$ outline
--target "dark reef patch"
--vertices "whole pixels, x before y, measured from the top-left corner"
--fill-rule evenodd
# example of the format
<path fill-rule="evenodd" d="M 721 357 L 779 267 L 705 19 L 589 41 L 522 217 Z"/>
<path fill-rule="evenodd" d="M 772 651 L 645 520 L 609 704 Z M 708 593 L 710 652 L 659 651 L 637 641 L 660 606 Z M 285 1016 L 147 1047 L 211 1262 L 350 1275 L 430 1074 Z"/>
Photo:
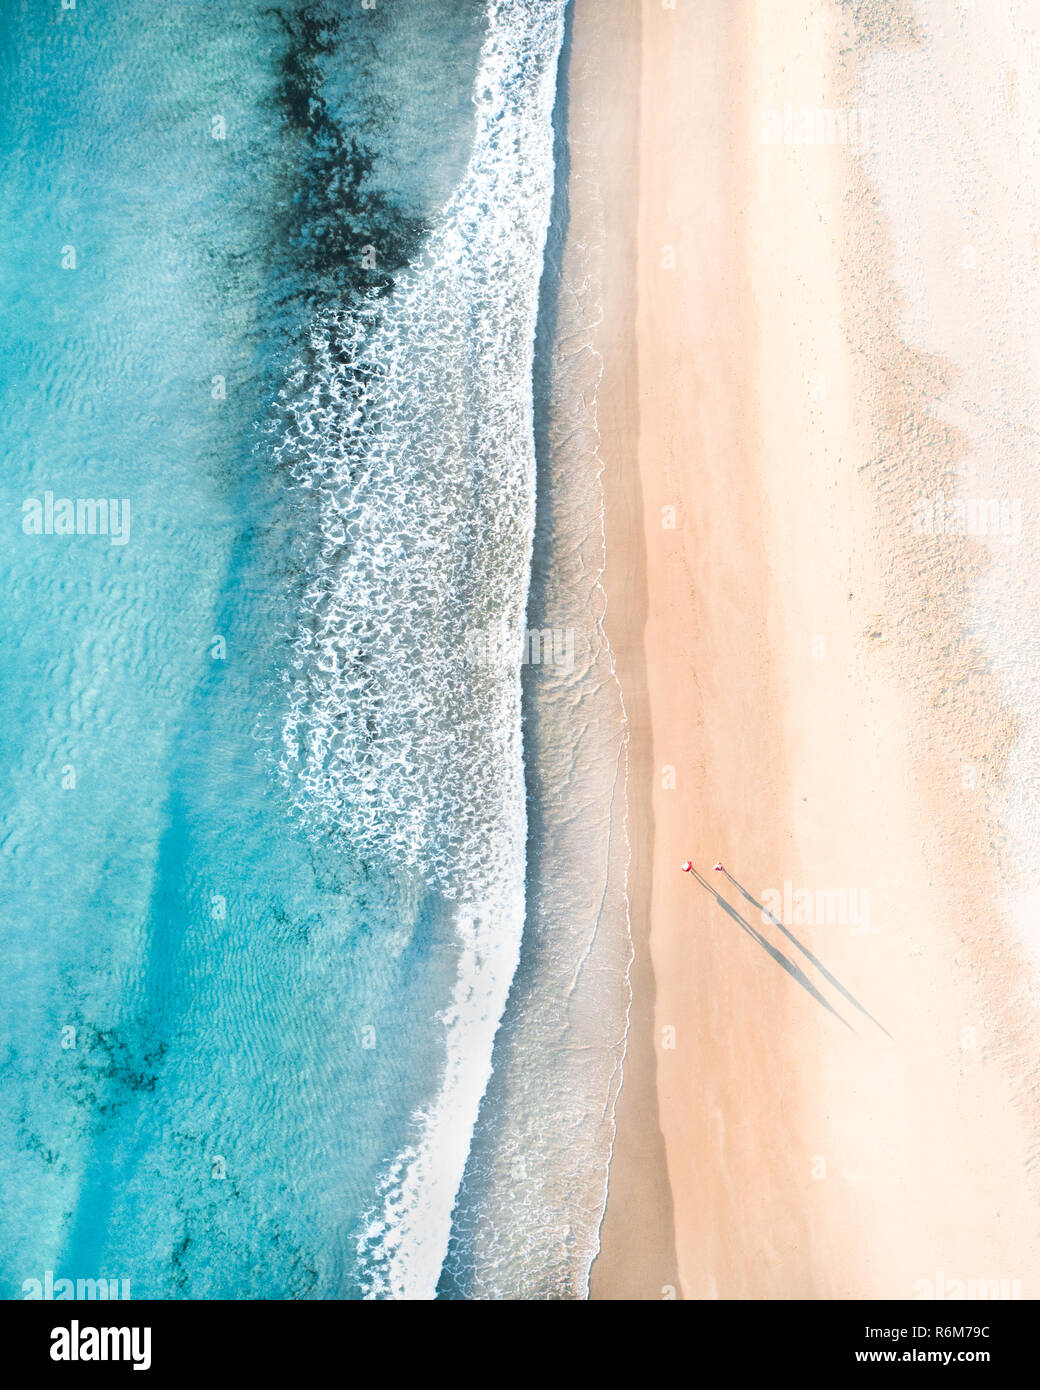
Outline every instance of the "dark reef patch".
<path fill-rule="evenodd" d="M 373 79 L 366 71 L 377 34 L 360 33 L 326 5 L 306 5 L 299 8 L 273 7 L 268 11 L 282 31 L 286 44 L 278 59 L 275 98 L 285 135 L 296 156 L 283 176 L 285 184 L 271 230 L 272 266 L 278 285 L 278 299 L 306 315 L 331 305 L 347 306 L 359 296 L 388 292 L 400 270 L 415 257 L 427 228 L 423 221 L 397 204 L 379 187 L 374 177 L 377 155 L 347 111 L 338 111 L 326 85 L 322 61 L 334 58 L 356 70 L 358 87 L 370 88 Z M 378 126 L 380 105 L 374 103 L 365 121 Z M 368 30 L 380 21 L 365 21 Z"/>

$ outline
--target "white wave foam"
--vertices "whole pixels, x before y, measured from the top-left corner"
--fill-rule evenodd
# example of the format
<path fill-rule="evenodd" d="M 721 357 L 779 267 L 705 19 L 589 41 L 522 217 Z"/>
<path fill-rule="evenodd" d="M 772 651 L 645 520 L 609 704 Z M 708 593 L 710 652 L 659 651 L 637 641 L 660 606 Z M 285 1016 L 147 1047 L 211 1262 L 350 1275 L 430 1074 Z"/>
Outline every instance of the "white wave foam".
<path fill-rule="evenodd" d="M 466 175 L 429 236 L 422 258 L 402 275 L 388 300 L 324 315 L 312 326 L 310 359 L 297 364 L 283 397 L 290 424 L 278 452 L 300 487 L 317 491 L 322 541 L 296 636 L 280 767 L 296 810 L 307 824 L 343 833 L 362 856 L 418 870 L 432 888 L 458 903 L 459 973 L 452 1003 L 442 1016 L 447 1060 L 439 1095 L 416 1120 L 416 1140 L 394 1163 L 360 1246 L 371 1296 L 432 1298 L 449 1236 L 451 1212 L 490 1068 L 492 1043 L 517 963 L 523 920 L 525 814 L 518 668 L 472 663 L 468 635 L 523 624 L 534 521 L 532 363 L 538 289 L 553 177 L 551 116 L 565 0 L 492 0 L 475 88 L 476 136 Z"/>
<path fill-rule="evenodd" d="M 604 208 L 587 144 L 599 136 L 571 112 L 566 136 L 573 161 L 570 183 L 583 182 L 556 252 L 559 279 L 541 362 L 543 449 L 539 502 L 547 521 L 535 558 L 530 622 L 559 625 L 575 633 L 574 669 L 547 677 L 534 667 L 525 671 L 526 760 L 533 813 L 524 952 L 496 1042 L 495 1063 L 455 1212 L 444 1288 L 468 1299 L 585 1299 L 592 1264 L 598 1252 L 630 1018 L 632 949 L 628 894 L 628 718 L 607 626 L 605 501 L 599 412 L 605 364 L 600 349 L 605 261 Z"/>

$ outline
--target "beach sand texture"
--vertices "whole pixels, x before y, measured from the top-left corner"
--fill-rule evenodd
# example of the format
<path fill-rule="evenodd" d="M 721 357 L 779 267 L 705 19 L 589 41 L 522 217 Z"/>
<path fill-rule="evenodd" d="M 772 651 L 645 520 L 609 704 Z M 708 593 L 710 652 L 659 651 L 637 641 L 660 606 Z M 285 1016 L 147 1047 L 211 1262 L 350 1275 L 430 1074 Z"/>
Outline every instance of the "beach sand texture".
<path fill-rule="evenodd" d="M 1024 10 L 990 20 L 973 8 L 783 0 L 576 0 L 570 87 L 573 235 L 603 237 L 600 426 L 607 492 L 607 619 L 630 720 L 634 1007 L 594 1298 L 907 1298 L 928 1296 L 938 1280 L 1010 1280 L 1026 1298 L 1038 1294 L 1036 988 L 1030 945 L 1030 707 L 1027 676 L 1033 636 L 1012 643 L 1007 602 L 1022 602 L 1040 568 L 1028 521 L 1036 362 L 1020 335 L 1035 292 L 1018 289 L 1040 246 L 1021 180 L 1034 174 L 1025 135 L 1038 78 Z M 921 534 L 921 498 L 1004 499 L 1007 535 Z M 679 870 L 690 857 L 704 880 Z"/>

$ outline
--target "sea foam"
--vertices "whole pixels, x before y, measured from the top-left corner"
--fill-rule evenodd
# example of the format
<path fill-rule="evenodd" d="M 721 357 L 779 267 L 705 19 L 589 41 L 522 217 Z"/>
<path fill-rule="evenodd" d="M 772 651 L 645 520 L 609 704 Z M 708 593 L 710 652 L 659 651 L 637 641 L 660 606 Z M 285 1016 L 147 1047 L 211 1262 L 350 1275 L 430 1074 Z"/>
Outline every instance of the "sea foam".
<path fill-rule="evenodd" d="M 455 909 L 459 969 L 451 1003 L 440 1015 L 445 1062 L 438 1094 L 414 1121 L 414 1139 L 389 1166 L 358 1245 L 369 1297 L 432 1298 L 449 1236 L 451 1213 L 490 1066 L 493 1040 L 517 963 L 523 926 L 526 821 L 519 662 L 474 664 L 469 634 L 522 626 L 527 599 L 535 506 L 532 364 L 539 283 L 553 180 L 552 119 L 555 70 L 563 32 L 564 0 L 491 0 L 474 95 L 476 135 L 465 176 L 432 229 L 420 257 L 401 274 L 390 296 L 330 310 L 317 318 L 283 395 L 289 425 L 277 452 L 298 488 L 316 495 L 321 537 L 294 639 L 280 767 L 294 810 L 306 825 L 345 837 L 359 856 L 417 874 Z"/>

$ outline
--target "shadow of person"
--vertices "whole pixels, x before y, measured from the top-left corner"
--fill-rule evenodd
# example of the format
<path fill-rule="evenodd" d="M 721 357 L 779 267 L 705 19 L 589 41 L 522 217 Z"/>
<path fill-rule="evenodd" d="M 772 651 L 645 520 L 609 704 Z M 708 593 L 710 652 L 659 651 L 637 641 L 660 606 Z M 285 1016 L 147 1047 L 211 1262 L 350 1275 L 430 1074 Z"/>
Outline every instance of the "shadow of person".
<path fill-rule="evenodd" d="M 723 868 L 722 872 L 747 901 L 763 913 L 795 946 L 839 993 L 891 1040 L 892 1036 L 885 1027 L 872 1016 L 820 961 L 792 932 L 742 886 L 727 869 Z"/>
<path fill-rule="evenodd" d="M 823 1007 L 851 1031 L 856 1031 L 833 1007 L 796 963 L 792 961 L 770 943 L 730 904 L 702 877 L 696 869 L 691 869 L 692 874 L 716 900 L 719 905 L 794 979 Z"/>

